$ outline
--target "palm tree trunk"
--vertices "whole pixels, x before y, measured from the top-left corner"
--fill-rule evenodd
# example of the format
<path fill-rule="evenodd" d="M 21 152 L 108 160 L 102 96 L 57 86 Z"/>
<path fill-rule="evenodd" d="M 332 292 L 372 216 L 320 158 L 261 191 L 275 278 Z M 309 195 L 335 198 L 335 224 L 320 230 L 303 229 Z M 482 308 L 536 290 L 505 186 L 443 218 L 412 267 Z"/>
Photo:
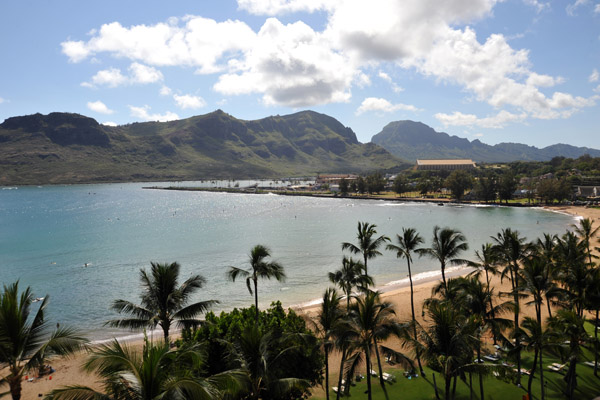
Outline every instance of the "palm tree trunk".
<path fill-rule="evenodd" d="M 368 400 L 372 400 L 372 395 L 371 376 L 371 370 L 370 353 L 368 347 L 369 347 L 369 343 L 367 343 L 367 347 L 365 349 L 366 364 L 367 376 Z"/>
<path fill-rule="evenodd" d="M 455 399 L 455 395 L 457 383 L 458 376 L 456 374 L 454 377 L 452 391 L 452 399 Z"/>
<path fill-rule="evenodd" d="M 443 261 L 441 264 L 441 268 L 442 278 L 444 286 L 444 289 L 447 293 L 447 285 L 445 275 L 445 264 Z"/>
<path fill-rule="evenodd" d="M 452 377 L 450 376 L 446 376 L 445 379 L 445 400 L 450 400 L 451 396 L 451 385 Z"/>
<path fill-rule="evenodd" d="M 367 262 L 367 256 L 368 255 L 364 254 L 364 261 L 365 275 L 368 275 Z"/>
<path fill-rule="evenodd" d="M 414 336 L 415 342 L 417 342 L 418 338 L 417 336 L 416 321 L 414 305 L 414 293 L 410 261 L 407 260 L 409 276 L 410 288 L 411 309 L 413 326 Z M 420 373 L 423 378 L 425 375 L 422 366 L 420 358 L 420 352 L 418 346 L 416 349 L 416 356 Z"/>
<path fill-rule="evenodd" d="M 480 397 L 480 399 L 484 399 L 483 377 L 481 371 L 480 370 L 479 375 Z M 480 334 L 478 338 L 477 353 L 477 357 L 478 361 L 477 362 L 479 363 L 481 359 L 481 336 Z"/>
<path fill-rule="evenodd" d="M 546 300 L 548 312 L 550 318 L 552 318 L 552 314 L 551 310 L 550 301 L 548 296 L 546 296 Z"/>
<path fill-rule="evenodd" d="M 328 356 L 329 352 L 327 347 L 325 347 L 325 376 L 326 396 L 326 400 L 329 400 L 330 395 L 329 394 L 329 369 Z"/>
<path fill-rule="evenodd" d="M 170 324 L 168 320 L 166 321 L 162 321 L 161 324 L 163 331 L 163 335 L 165 343 L 169 344 L 169 336 Z"/>
<path fill-rule="evenodd" d="M 594 324 L 594 332 L 595 342 L 594 340 L 595 354 L 594 375 L 598 377 L 598 363 L 599 359 L 598 348 L 598 321 L 600 310 L 600 309 L 596 309 L 596 312 Z"/>
<path fill-rule="evenodd" d="M 493 337 L 493 344 L 497 346 L 497 335 L 496 328 L 495 324 L 492 324 L 491 328 Z M 490 309 L 492 317 L 492 320 L 495 321 L 495 312 L 492 299 L 492 296 L 487 296 L 489 297 Z M 490 281 L 489 276 L 487 268 L 485 271 L 486 275 L 486 279 L 488 294 L 490 290 Z M 483 400 L 483 396 L 482 399 Z"/>
<path fill-rule="evenodd" d="M 373 341 L 373 342 L 375 349 L 378 366 L 379 372 L 379 376 L 380 384 L 383 390 L 386 400 L 389 400 L 388 394 L 385 385 L 385 381 L 383 377 L 383 372 L 379 353 L 376 339 L 374 336 Z"/>
<path fill-rule="evenodd" d="M 13 376 L 5 378 L 8 382 L 10 388 L 10 392 L 13 400 L 20 400 L 21 398 L 22 387 L 21 386 L 21 377 L 22 376 L 13 374 Z"/>
<path fill-rule="evenodd" d="M 532 367 L 528 380 L 528 385 L 527 392 L 529 396 L 530 400 L 531 399 L 533 398 L 532 393 L 532 384 L 536 367 L 537 365 L 538 355 L 539 353 L 538 348 L 536 345 L 534 352 L 534 358 Z"/>
<path fill-rule="evenodd" d="M 544 381 L 543 358 L 543 342 L 540 343 L 539 360 L 540 373 L 541 391 L 541 400 L 545 400 L 545 386 Z"/>
<path fill-rule="evenodd" d="M 518 294 L 516 290 L 518 286 L 518 267 L 515 262 L 515 264 L 510 270 L 515 306 L 514 318 L 515 340 L 515 346 L 517 349 L 517 369 L 520 373 L 521 368 L 521 356 L 520 339 L 518 334 L 519 330 L 519 301 Z M 517 373 L 517 386 L 520 386 L 521 382 L 521 378 L 519 373 Z"/>
<path fill-rule="evenodd" d="M 470 400 L 473 400 L 473 396 L 472 379 L 472 374 L 473 373 L 469 372 L 469 384 L 470 396 Z"/>
<path fill-rule="evenodd" d="M 257 279 L 254 279 L 254 289 L 256 314 L 256 324 L 258 324 L 259 318 L 258 300 L 257 283 Z"/>
<path fill-rule="evenodd" d="M 338 390 L 336 396 L 336 400 L 339 400 L 341 394 L 342 382 L 344 374 L 344 366 L 346 358 L 346 350 L 345 346 L 342 350 L 342 355 L 341 359 L 339 375 L 338 382 Z"/>

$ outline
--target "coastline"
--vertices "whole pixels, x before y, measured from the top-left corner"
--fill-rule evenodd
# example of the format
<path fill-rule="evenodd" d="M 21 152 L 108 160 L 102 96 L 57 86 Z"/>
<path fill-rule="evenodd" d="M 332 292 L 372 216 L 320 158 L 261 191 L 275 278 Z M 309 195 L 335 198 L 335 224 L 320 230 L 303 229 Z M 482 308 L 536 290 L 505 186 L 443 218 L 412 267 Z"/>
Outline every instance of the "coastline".
<path fill-rule="evenodd" d="M 31 382 L 23 381 L 23 400 L 38 398 L 39 393 L 45 393 L 62 386 L 75 384 L 86 385 L 98 390 L 103 389 L 96 375 L 84 373 L 81 368 L 87 357 L 87 353 L 83 352 L 66 359 L 55 358 L 49 362 L 55 370 L 51 380 L 46 377 Z M 399 321 L 405 321 L 411 319 L 410 304 L 410 288 L 408 279 L 404 278 L 381 285 L 377 288 L 382 294 L 382 299 L 393 304 Z M 414 275 L 414 283 L 413 281 L 416 316 L 419 323 L 427 323 L 421 312 L 423 301 L 431 296 L 431 289 L 441 280 L 441 272 L 433 270 Z M 550 212 L 560 212 L 575 217 L 592 218 L 596 225 L 600 225 L 600 209 L 570 206 L 543 207 Z M 309 318 L 314 317 L 320 305 L 313 299 L 300 304 L 288 307 Z M 142 333 L 132 332 L 117 339 L 133 347 L 140 346 L 142 342 Z M 455 267 L 452 269 L 448 268 L 447 277 L 454 277 L 467 274 L 473 269 L 464 267 Z M 501 282 L 499 278 L 494 278 L 493 283 L 496 293 L 508 291 L 511 284 L 507 281 Z M 96 346 L 110 341 L 111 340 L 95 341 L 91 346 Z M 339 355 L 332 354 L 331 362 L 339 362 Z M 524 307 L 525 314 L 533 313 L 532 307 Z M 401 348 L 401 344 L 396 341 L 391 341 L 390 345 Z M 314 393 L 318 395 L 321 389 L 317 388 Z M 154 338 L 161 337 L 155 333 Z M 564 228 L 569 229 L 571 225 Z"/>

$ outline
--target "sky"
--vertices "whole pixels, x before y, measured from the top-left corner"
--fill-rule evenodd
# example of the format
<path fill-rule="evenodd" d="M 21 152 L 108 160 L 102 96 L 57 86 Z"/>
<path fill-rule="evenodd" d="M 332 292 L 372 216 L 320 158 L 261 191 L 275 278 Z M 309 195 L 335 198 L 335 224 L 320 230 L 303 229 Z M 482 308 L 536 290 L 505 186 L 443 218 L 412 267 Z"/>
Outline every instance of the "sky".
<path fill-rule="evenodd" d="M 486 143 L 515 142 L 542 147 L 557 143 L 600 148 L 600 0 L 545 1 L 541 0 L 193 0 L 114 0 L 92 1 L 70 0 L 2 0 L 0 8 L 0 121 L 13 116 L 55 112 L 72 112 L 89 116 L 108 126 L 134 122 L 181 119 L 220 109 L 238 118 L 248 120 L 287 114 L 309 109 L 330 115 L 354 130 L 360 142 L 367 142 L 389 122 L 401 120 L 421 121 L 439 131 Z"/>

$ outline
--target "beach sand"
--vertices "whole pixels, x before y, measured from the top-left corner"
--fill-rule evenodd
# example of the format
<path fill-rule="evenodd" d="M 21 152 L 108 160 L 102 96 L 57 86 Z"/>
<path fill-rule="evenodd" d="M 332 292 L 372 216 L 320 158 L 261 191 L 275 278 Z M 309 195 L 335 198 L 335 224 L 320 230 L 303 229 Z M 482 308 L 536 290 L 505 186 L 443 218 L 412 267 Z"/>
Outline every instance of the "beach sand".
<path fill-rule="evenodd" d="M 44 394 L 53 389 L 67 385 L 85 385 L 100 390 L 101 385 L 96 376 L 82 371 L 80 367 L 86 360 L 86 353 L 81 353 L 66 359 L 57 358 L 52 360 L 48 363 L 56 370 L 52 375 L 52 379 L 45 377 L 29 382 L 23 381 L 23 400 L 30 400 L 37 399 L 40 393 Z M 410 287 L 406 284 L 386 286 L 381 289 L 383 299 L 392 303 L 399 321 L 407 321 L 411 319 L 410 304 Z M 426 279 L 415 282 L 414 291 L 415 309 L 417 320 L 421 323 L 427 323 L 423 318 L 421 313 L 423 301 L 430 297 L 432 288 L 439 282 L 440 276 L 434 278 Z M 600 209 L 568 206 L 547 207 L 550 211 L 561 212 L 576 216 L 593 219 L 595 226 L 600 226 Z M 330 382 L 336 377 L 336 372 L 339 368 L 340 355 L 335 353 L 330 356 L 330 367 L 331 371 Z M 494 278 L 492 282 L 496 292 L 509 292 L 511 283 L 507 280 L 500 282 L 500 278 Z M 318 304 L 304 307 L 296 307 L 297 311 L 304 314 L 309 318 L 315 314 L 319 308 Z M 387 345 L 399 351 L 405 351 L 397 340 L 391 340 Z M 535 316 L 532 306 L 522 308 L 523 315 Z M 449 273 L 447 277 L 468 273 L 471 269 L 465 269 Z M 324 391 L 320 388 L 316 388 L 314 394 L 318 396 L 324 396 Z M 547 310 L 543 307 L 544 313 L 543 318 L 547 318 Z M 571 229 L 570 225 L 564 229 Z M 140 342 L 131 345 L 140 345 Z M 336 382 L 331 385 L 336 387 Z M 512 318 L 508 314 L 506 318 Z M 531 240 L 536 238 L 527 238 Z"/>

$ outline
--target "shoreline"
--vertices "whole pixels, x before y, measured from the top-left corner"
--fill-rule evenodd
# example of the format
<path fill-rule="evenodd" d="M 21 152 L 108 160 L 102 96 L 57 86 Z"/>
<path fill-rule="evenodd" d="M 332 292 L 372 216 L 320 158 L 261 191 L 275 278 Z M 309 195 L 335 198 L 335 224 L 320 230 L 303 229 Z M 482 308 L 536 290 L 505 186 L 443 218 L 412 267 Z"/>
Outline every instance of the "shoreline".
<path fill-rule="evenodd" d="M 102 386 L 96 375 L 83 372 L 81 366 L 87 358 L 87 352 L 82 352 L 68 358 L 54 358 L 49 362 L 55 370 L 50 381 L 47 376 L 30 382 L 23 381 L 23 400 L 38 398 L 38 394 L 45 393 L 62 386 L 77 384 L 89 386 L 97 390 L 101 390 Z M 410 287 L 408 279 L 404 277 L 384 284 L 376 288 L 382 292 L 381 298 L 393 304 L 398 320 L 403 321 L 410 319 Z M 426 317 L 421 313 L 423 301 L 431 296 L 431 290 L 441 279 L 441 271 L 435 270 L 422 272 L 413 276 L 413 282 L 416 316 L 417 320 L 421 323 L 427 323 Z M 600 209 L 574 206 L 541 207 L 548 212 L 558 212 L 576 217 L 593 219 L 596 225 L 600 225 Z M 133 332 L 125 332 L 124 336 L 108 339 L 92 341 L 91 347 L 101 345 L 116 339 L 132 347 L 141 345 L 143 338 L 143 333 Z M 299 304 L 285 306 L 308 318 L 315 316 L 318 311 L 319 305 L 318 300 L 312 299 Z M 447 278 L 468 274 L 473 269 L 468 267 L 453 267 L 447 269 L 446 274 Z M 497 293 L 510 290 L 508 281 L 501 282 L 499 278 L 494 278 L 493 284 Z M 148 337 L 153 337 L 155 341 L 162 339 L 162 332 L 158 330 Z M 339 354 L 332 354 L 331 362 L 339 362 Z M 401 343 L 392 340 L 389 345 L 401 348 Z M 319 395 L 321 388 L 315 388 L 315 394 Z M 525 313 L 533 312 L 533 310 L 524 308 Z M 173 330 L 173 338 L 177 335 Z M 403 269 L 402 274 L 408 273 Z M 571 229 L 570 225 L 565 229 Z"/>

